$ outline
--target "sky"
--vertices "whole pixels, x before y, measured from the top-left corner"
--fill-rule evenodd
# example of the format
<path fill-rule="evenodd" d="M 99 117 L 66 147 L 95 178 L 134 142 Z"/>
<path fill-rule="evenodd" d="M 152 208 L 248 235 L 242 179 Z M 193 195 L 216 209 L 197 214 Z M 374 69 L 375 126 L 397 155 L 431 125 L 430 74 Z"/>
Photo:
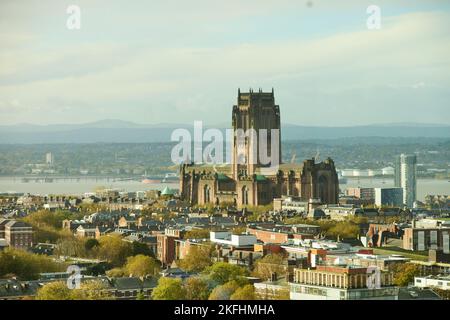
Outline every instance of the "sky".
<path fill-rule="evenodd" d="M 418 0 L 339 0 L 220 0 L 117 1 L 111 0 L 1 0 L 0 8 L 0 125 L 27 123 L 39 124 L 82 123 L 108 119 L 117 119 L 139 123 L 191 123 L 198 119 L 209 125 L 231 123 L 231 108 L 236 102 L 238 88 L 269 91 L 274 87 L 276 103 L 280 105 L 282 122 L 301 125 L 324 126 L 345 126 L 386 123 L 417 123 L 450 124 L 450 1 Z M 68 5 L 78 5 L 81 11 L 81 30 L 69 30 L 65 24 L 70 15 L 66 12 Z M 381 29 L 367 29 L 367 6 L 377 4 L 381 11 Z"/>

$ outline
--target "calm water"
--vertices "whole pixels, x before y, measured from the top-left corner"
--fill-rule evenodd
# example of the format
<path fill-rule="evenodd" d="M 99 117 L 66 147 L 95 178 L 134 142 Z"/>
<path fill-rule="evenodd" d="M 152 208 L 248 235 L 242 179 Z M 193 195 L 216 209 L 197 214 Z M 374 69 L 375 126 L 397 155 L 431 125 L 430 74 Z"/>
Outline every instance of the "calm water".
<path fill-rule="evenodd" d="M 424 201 L 426 195 L 432 194 L 433 195 L 450 195 L 450 183 L 448 180 L 426 179 L 417 179 L 417 197 L 419 201 Z M 394 179 L 370 178 L 347 178 L 347 184 L 340 184 L 341 191 L 349 187 L 394 187 Z"/>
<path fill-rule="evenodd" d="M 161 190 L 167 186 L 170 188 L 179 189 L 179 183 L 157 184 L 144 184 L 139 181 L 118 181 L 114 179 L 108 179 L 104 178 L 98 179 L 84 178 L 78 179 L 56 180 L 50 183 L 30 181 L 26 183 L 20 178 L 4 177 L 0 177 L 0 192 L 11 192 L 9 191 L 37 194 L 45 195 L 46 194 L 81 194 L 94 191 L 98 187 L 102 186 L 104 187 L 121 189 L 125 191 L 140 191 L 156 189 Z M 419 179 L 417 184 L 418 192 L 418 200 L 423 201 L 427 194 L 450 194 L 450 183 L 446 180 L 424 179 Z M 340 188 L 343 190 L 348 187 L 394 187 L 393 179 L 369 178 L 348 178 L 346 184 L 341 183 Z"/>
<path fill-rule="evenodd" d="M 23 182 L 21 178 L 4 177 L 0 177 L 0 192 L 19 192 L 44 195 L 47 194 L 66 194 L 79 195 L 88 192 L 93 192 L 96 188 L 101 187 L 119 189 L 125 191 L 135 191 L 158 190 L 163 190 L 166 186 L 173 189 L 179 189 L 179 183 L 164 183 L 145 184 L 139 181 L 128 180 L 126 181 L 121 181 L 114 179 L 99 178 L 99 179 L 88 178 L 72 179 L 56 179 L 51 182 L 47 182 L 31 180 L 28 182 Z"/>

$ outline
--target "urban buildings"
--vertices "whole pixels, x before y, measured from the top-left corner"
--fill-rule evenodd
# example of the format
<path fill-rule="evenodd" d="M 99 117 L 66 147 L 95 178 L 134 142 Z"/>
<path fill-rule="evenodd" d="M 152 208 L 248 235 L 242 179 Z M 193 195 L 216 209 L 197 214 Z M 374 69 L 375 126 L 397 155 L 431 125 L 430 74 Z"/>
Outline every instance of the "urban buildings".
<path fill-rule="evenodd" d="M 424 219 L 420 221 L 413 220 L 411 228 L 404 228 L 403 244 L 403 248 L 407 250 L 422 251 L 431 249 L 434 250 L 442 250 L 444 254 L 450 254 L 450 224 L 436 220 L 428 219 Z"/>
<path fill-rule="evenodd" d="M 374 188 L 350 187 L 352 188 L 347 188 L 345 192 L 347 196 L 353 196 L 358 198 L 362 200 L 373 201 L 375 198 L 375 192 Z"/>
<path fill-rule="evenodd" d="M 375 205 L 380 206 L 395 206 L 402 207 L 404 202 L 403 199 L 404 193 L 402 188 L 375 188 Z"/>
<path fill-rule="evenodd" d="M 294 280 L 290 285 L 290 299 L 293 300 L 397 300 L 398 296 L 398 289 L 393 284 L 393 272 L 380 271 L 378 275 L 379 279 L 378 285 L 372 285 L 371 274 L 369 268 L 350 265 L 340 266 L 342 265 L 335 266 L 319 265 L 314 268 L 304 269 L 298 268 L 294 269 Z"/>
<path fill-rule="evenodd" d="M 441 276 L 429 275 L 428 276 L 420 277 L 415 277 L 414 280 L 414 285 L 419 288 L 428 288 L 428 287 L 441 289 L 444 290 L 450 290 L 450 277 L 449 275 L 445 276 Z"/>
<path fill-rule="evenodd" d="M 415 201 L 417 197 L 417 192 L 416 171 L 417 159 L 416 155 L 410 155 L 402 154 L 397 156 L 395 160 L 395 186 L 403 188 L 403 200 L 407 207 L 412 208 Z"/>
<path fill-rule="evenodd" d="M 33 232 L 32 227 L 28 224 L 21 221 L 12 220 L 6 219 L 0 219 L 0 239 L 5 239 L 6 244 L 11 247 L 23 249 L 27 249 L 33 246 Z"/>
<path fill-rule="evenodd" d="M 274 198 L 278 198 L 284 195 L 300 197 L 307 201 L 311 198 L 319 198 L 322 203 L 338 203 L 339 184 L 337 173 L 332 159 L 328 158 L 320 163 L 316 163 L 314 159 L 307 160 L 300 164 L 280 164 L 277 169 L 270 168 L 261 160 L 260 153 L 262 139 L 267 139 L 267 148 L 272 151 L 272 130 L 280 130 L 280 108 L 275 103 L 274 92 L 255 92 L 251 90 L 246 93 L 238 92 L 237 105 L 233 106 L 232 121 L 234 137 L 232 148 L 231 165 L 210 166 L 202 164 L 182 164 L 180 168 L 180 193 L 182 198 L 193 204 L 206 204 L 233 203 L 239 208 L 249 205 L 266 205 L 271 203 Z M 251 134 L 240 139 L 236 138 L 240 131 L 248 132 L 253 129 L 256 134 L 256 138 Z M 273 152 L 277 152 L 281 163 L 281 134 L 278 134 L 277 141 L 278 149 Z M 268 131 L 266 135 L 261 134 L 264 129 Z"/>

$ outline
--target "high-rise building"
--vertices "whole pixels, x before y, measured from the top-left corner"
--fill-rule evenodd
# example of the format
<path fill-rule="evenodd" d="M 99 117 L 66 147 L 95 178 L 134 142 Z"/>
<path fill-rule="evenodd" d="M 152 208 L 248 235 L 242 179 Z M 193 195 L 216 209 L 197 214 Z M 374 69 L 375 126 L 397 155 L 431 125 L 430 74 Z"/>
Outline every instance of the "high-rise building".
<path fill-rule="evenodd" d="M 397 156 L 395 162 L 395 186 L 403 188 L 403 200 L 407 207 L 413 207 L 413 203 L 416 201 L 417 193 L 416 170 L 417 159 L 416 155 L 410 155 L 402 154 Z"/>
<path fill-rule="evenodd" d="M 375 205 L 380 206 L 402 206 L 404 202 L 403 193 L 403 189 L 401 188 L 374 188 L 375 192 Z"/>
<path fill-rule="evenodd" d="M 49 165 L 53 165 L 53 160 L 54 162 L 53 155 L 51 152 L 47 152 L 49 153 L 46 153 L 46 164 Z"/>

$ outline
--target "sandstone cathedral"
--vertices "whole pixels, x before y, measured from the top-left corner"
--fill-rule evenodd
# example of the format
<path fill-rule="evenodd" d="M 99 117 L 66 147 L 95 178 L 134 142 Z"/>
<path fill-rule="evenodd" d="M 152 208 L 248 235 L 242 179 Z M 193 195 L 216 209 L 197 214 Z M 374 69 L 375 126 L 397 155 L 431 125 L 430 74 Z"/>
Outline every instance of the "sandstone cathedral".
<path fill-rule="evenodd" d="M 233 135 L 231 164 L 217 166 L 202 164 L 185 163 L 180 166 L 180 195 L 182 199 L 189 201 L 192 205 L 217 204 L 226 203 L 233 204 L 240 208 L 250 205 L 254 206 L 270 204 L 276 198 L 283 196 L 294 196 L 306 201 L 313 199 L 319 199 L 321 203 L 333 204 L 338 202 L 339 183 L 333 160 L 329 158 L 317 164 L 314 159 L 305 160 L 302 164 L 290 163 L 280 163 L 274 172 L 267 171 L 267 164 L 263 164 L 254 154 L 258 154 L 260 140 L 246 138 L 242 140 L 236 139 L 236 135 Z M 260 131 L 267 131 L 267 142 L 269 155 L 273 138 L 270 133 L 274 130 L 281 133 L 280 118 L 280 108 L 275 103 L 274 92 L 250 91 L 242 94 L 239 89 L 238 93 L 237 104 L 233 106 L 232 117 L 232 124 L 233 132 L 252 130 L 258 135 Z M 278 156 L 281 162 L 281 134 L 277 134 Z"/>

